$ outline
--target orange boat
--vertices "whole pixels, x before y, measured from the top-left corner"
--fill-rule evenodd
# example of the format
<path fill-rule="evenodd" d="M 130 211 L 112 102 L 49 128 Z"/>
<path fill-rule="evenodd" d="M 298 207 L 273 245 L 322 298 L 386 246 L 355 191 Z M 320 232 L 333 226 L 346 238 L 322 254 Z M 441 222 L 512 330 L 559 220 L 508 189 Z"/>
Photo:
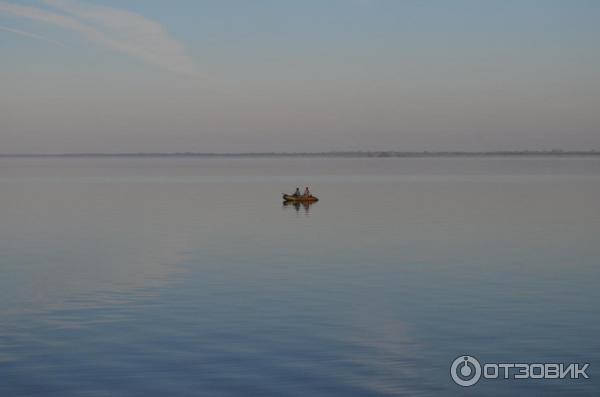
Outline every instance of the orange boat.
<path fill-rule="evenodd" d="M 304 196 L 306 195 L 293 195 L 283 194 L 283 197 L 284 201 L 293 202 L 315 202 L 319 200 L 318 198 L 312 195 Z"/>

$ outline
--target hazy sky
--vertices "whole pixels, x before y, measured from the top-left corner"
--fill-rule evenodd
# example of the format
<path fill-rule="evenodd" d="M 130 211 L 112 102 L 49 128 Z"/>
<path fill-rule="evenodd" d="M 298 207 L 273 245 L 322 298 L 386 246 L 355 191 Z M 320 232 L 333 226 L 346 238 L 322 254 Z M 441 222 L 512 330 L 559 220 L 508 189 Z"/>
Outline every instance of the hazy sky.
<path fill-rule="evenodd" d="M 439 1 L 415 0 L 121 0 L 13 0 L 0 2 L 0 153 L 19 153 L 171 151 L 227 152 L 250 151 L 391 150 L 600 149 L 600 1 L 560 0 Z"/>

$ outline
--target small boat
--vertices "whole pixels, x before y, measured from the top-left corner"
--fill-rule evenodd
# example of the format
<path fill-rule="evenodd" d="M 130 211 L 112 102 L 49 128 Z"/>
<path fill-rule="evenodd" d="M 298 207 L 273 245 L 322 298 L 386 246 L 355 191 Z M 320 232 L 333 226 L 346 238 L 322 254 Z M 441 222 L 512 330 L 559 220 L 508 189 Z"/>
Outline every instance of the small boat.
<path fill-rule="evenodd" d="M 303 195 L 297 196 L 298 195 L 293 195 L 283 194 L 283 199 L 284 201 L 295 202 L 314 202 L 318 201 L 318 198 L 312 195 L 307 196 Z"/>

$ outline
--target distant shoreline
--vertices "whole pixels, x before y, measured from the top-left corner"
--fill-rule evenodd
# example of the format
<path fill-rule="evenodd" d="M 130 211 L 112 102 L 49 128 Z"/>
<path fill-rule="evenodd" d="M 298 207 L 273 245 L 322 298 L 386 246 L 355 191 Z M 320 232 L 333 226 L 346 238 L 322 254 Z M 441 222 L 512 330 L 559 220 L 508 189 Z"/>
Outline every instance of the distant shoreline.
<path fill-rule="evenodd" d="M 79 153 L 45 154 L 28 153 L 20 154 L 0 154 L 0 158 L 164 158 L 266 158 L 387 158 L 420 158 L 443 157 L 600 157 L 600 151 L 596 150 L 588 151 L 573 151 L 552 150 L 548 151 L 429 151 L 419 152 L 409 151 L 405 152 L 399 151 L 348 151 L 318 152 L 276 152 L 220 153 L 179 152 L 165 153 Z"/>

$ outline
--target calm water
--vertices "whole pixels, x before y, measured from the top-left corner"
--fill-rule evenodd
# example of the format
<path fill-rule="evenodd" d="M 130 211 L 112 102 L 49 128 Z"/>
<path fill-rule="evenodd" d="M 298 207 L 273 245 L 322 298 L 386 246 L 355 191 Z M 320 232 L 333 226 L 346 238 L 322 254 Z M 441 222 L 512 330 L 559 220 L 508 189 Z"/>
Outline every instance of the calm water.
<path fill-rule="evenodd" d="M 273 396 L 596 395 L 600 394 L 600 159 L 478 159 L 0 159 L 0 396 Z M 452 384 L 448 366 L 459 354 L 471 354 L 486 362 L 590 362 L 589 381 L 483 381 L 469 389 Z M 307 209 L 281 206 L 280 193 L 308 183 L 322 200 Z"/>

